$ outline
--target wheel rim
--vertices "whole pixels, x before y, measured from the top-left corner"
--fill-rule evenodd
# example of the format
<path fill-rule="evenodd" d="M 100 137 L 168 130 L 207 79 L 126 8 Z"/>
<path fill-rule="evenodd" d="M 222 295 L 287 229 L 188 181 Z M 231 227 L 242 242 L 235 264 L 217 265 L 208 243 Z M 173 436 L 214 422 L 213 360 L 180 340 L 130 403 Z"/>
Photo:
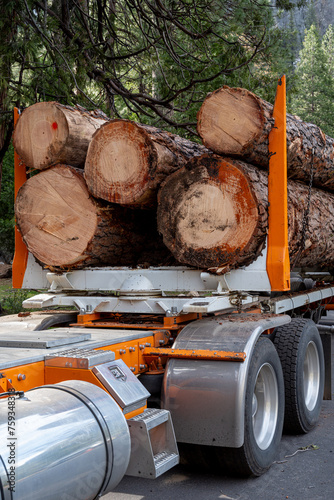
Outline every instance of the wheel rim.
<path fill-rule="evenodd" d="M 308 410 L 311 411 L 315 408 L 318 399 L 320 383 L 320 365 L 318 351 L 315 344 L 312 340 L 308 345 L 306 350 L 306 354 L 304 359 L 303 372 L 303 378 L 304 398 L 305 404 Z"/>
<path fill-rule="evenodd" d="M 276 430 L 278 414 L 278 388 L 276 375 L 271 365 L 265 362 L 260 368 L 257 375 L 252 401 L 252 421 L 254 437 L 256 442 L 260 449 L 265 450 L 270 446 Z"/>

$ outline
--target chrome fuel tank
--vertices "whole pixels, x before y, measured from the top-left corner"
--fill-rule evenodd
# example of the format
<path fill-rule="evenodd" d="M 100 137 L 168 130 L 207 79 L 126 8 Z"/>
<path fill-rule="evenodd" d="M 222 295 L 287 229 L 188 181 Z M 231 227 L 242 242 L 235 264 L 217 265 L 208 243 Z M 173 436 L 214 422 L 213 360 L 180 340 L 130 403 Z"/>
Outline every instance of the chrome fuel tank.
<path fill-rule="evenodd" d="M 129 462 L 131 446 L 128 425 L 122 412 L 114 400 L 101 388 L 84 381 L 67 381 L 58 384 L 40 387 L 27 392 L 23 397 L 12 397 L 0 400 L 0 500 L 75 500 L 91 500 L 113 490 L 125 473 Z"/>

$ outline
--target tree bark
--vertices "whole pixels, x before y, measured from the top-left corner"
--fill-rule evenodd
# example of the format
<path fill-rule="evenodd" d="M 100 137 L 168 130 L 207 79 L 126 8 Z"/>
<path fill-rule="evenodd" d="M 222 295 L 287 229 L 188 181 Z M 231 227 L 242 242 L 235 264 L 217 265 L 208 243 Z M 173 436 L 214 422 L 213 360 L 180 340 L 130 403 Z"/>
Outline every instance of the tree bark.
<path fill-rule="evenodd" d="M 15 148 L 22 160 L 28 167 L 42 170 L 56 164 L 61 163 L 83 168 L 85 162 L 88 146 L 95 131 L 109 119 L 100 110 L 88 111 L 79 106 L 73 107 L 62 105 L 56 102 L 39 102 L 25 109 L 19 119 L 15 128 L 13 139 Z"/>
<path fill-rule="evenodd" d="M 273 106 L 247 90 L 238 88 L 230 88 L 225 86 L 206 96 L 197 116 L 197 129 L 203 141 L 204 145 L 216 153 L 243 159 L 248 162 L 265 168 L 269 167 L 268 135 L 274 124 L 272 116 Z M 313 170 L 313 184 L 323 189 L 334 191 L 334 139 L 325 135 L 317 125 L 304 122 L 295 116 L 287 114 L 287 142 L 288 174 L 289 178 L 309 183 Z"/>
<path fill-rule="evenodd" d="M 144 208 L 156 206 L 156 192 L 161 182 L 171 173 L 182 167 L 193 156 L 200 155 L 207 151 L 203 146 L 151 126 L 137 124 L 128 120 L 114 120 L 105 124 L 95 133 L 88 150 L 85 168 L 85 177 L 89 190 L 95 197 L 123 205 Z"/>
<path fill-rule="evenodd" d="M 115 266 L 164 265 L 175 262 L 157 234 L 155 214 L 148 211 L 137 211 L 96 201 L 89 193 L 81 171 L 66 165 L 56 165 L 28 179 L 19 191 L 15 206 L 17 225 L 29 250 L 39 262 L 49 267 L 66 269 L 105 265 Z"/>
<path fill-rule="evenodd" d="M 259 256 L 265 245 L 268 228 L 267 173 L 251 165 L 229 158 L 212 155 L 203 155 L 192 160 L 183 168 L 166 179 L 159 192 L 158 201 L 158 229 L 163 237 L 163 241 L 179 262 L 220 273 L 249 264 Z M 305 242 L 305 249 L 301 248 L 303 228 L 303 217 L 308 201 L 308 188 L 300 182 L 288 181 L 288 192 L 289 251 L 291 261 L 300 267 L 331 267 L 334 263 L 334 196 L 313 187 L 310 200 L 310 213 Z"/>

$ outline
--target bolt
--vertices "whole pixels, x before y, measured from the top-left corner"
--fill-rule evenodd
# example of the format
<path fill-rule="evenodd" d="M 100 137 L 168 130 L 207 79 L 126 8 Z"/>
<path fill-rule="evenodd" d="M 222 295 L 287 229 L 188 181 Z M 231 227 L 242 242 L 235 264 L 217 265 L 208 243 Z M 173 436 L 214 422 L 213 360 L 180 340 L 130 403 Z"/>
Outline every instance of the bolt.
<path fill-rule="evenodd" d="M 135 367 L 129 367 L 132 372 L 135 372 Z"/>
<path fill-rule="evenodd" d="M 143 370 L 147 368 L 148 367 L 144 364 L 140 364 L 139 368 L 141 369 L 139 370 Z"/>
<path fill-rule="evenodd" d="M 134 347 L 129 347 L 129 352 L 135 352 L 136 348 Z"/>
<path fill-rule="evenodd" d="M 19 380 L 17 381 L 22 381 L 26 379 L 26 375 L 24 374 L 18 374 L 17 379 Z"/>
<path fill-rule="evenodd" d="M 119 352 L 120 355 L 122 355 L 126 353 L 126 350 L 124 349 L 120 349 Z"/>
<path fill-rule="evenodd" d="M 146 344 L 145 342 L 145 347 L 151 347 L 151 343 L 147 342 Z"/>

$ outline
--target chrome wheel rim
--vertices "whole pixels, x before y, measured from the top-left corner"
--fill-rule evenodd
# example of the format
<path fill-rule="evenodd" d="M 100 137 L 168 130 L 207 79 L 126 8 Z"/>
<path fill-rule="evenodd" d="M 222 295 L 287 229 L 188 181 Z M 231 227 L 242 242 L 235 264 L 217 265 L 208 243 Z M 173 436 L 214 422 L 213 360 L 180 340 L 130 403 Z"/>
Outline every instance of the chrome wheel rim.
<path fill-rule="evenodd" d="M 304 399 L 306 407 L 311 412 L 315 407 L 318 399 L 320 383 L 320 365 L 318 351 L 316 346 L 314 342 L 310 341 L 307 347 L 303 367 L 303 379 Z"/>
<path fill-rule="evenodd" d="M 278 414 L 278 387 L 276 375 L 271 365 L 265 362 L 259 369 L 257 374 L 252 401 L 252 418 L 253 432 L 255 440 L 260 449 L 264 450 L 269 447 L 273 439 L 276 430 Z"/>

